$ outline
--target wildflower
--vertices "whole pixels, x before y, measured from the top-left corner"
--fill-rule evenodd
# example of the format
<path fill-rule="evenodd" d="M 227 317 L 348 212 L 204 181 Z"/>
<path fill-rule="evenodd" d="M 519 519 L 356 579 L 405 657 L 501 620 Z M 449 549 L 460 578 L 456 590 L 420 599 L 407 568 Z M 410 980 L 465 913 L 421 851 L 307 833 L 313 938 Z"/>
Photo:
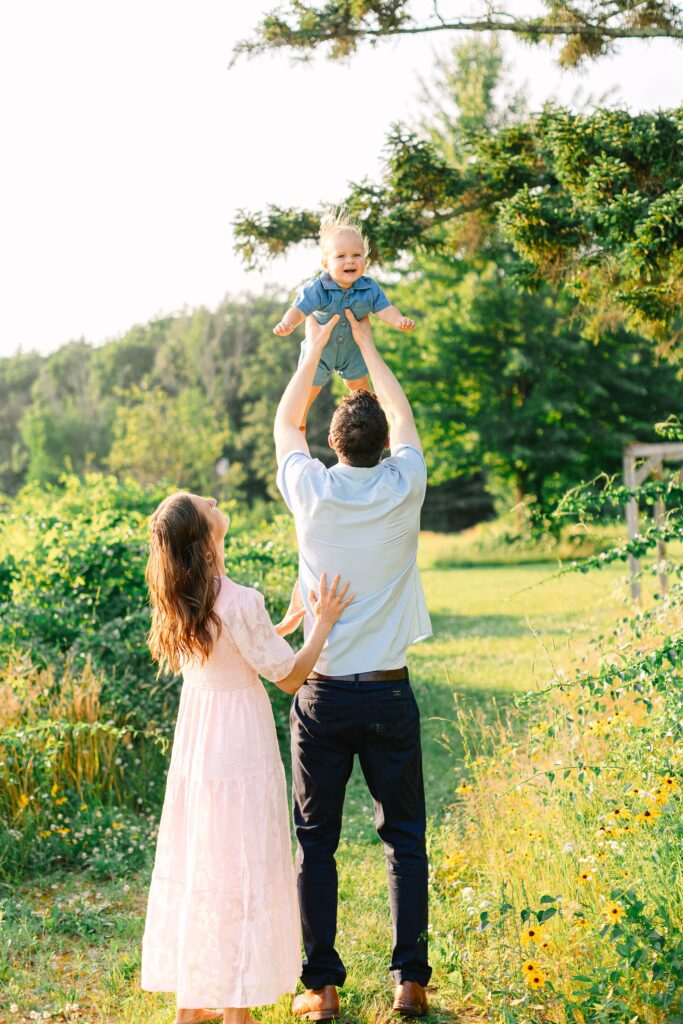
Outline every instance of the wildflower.
<path fill-rule="evenodd" d="M 642 814 L 638 815 L 639 820 L 649 824 L 656 820 L 661 814 L 660 810 L 655 806 L 650 806 Z"/>
<path fill-rule="evenodd" d="M 665 789 L 661 787 L 654 791 L 654 800 L 657 805 L 664 805 L 668 802 L 669 796 L 669 792 Z"/>
<path fill-rule="evenodd" d="M 80 805 L 79 810 L 82 811 L 87 810 L 87 804 L 84 803 Z"/>
<path fill-rule="evenodd" d="M 123 828 L 123 824 L 119 822 L 112 822 L 111 828 L 112 826 L 112 828 L 117 830 Z"/>
<path fill-rule="evenodd" d="M 678 783 L 676 779 L 670 775 L 666 775 L 662 781 L 662 785 L 671 792 L 678 790 Z"/>
<path fill-rule="evenodd" d="M 578 878 L 579 883 L 583 884 L 587 884 L 588 882 L 592 881 L 594 876 L 587 872 L 583 872 Z"/>
<path fill-rule="evenodd" d="M 536 971 L 525 975 L 527 982 L 532 989 L 538 989 L 545 985 L 547 978 L 544 972 L 540 970 Z"/>
<path fill-rule="evenodd" d="M 455 792 L 464 795 L 470 793 L 474 791 L 474 787 L 471 785 L 463 782 L 456 788 Z"/>
<path fill-rule="evenodd" d="M 66 797 L 59 797 L 61 798 L 55 800 L 55 804 L 57 805 L 61 805 L 67 802 L 68 798 Z"/>
<path fill-rule="evenodd" d="M 575 927 L 580 928 L 586 928 L 589 926 L 589 922 L 587 920 L 584 916 L 576 916 L 572 922 Z"/>
<path fill-rule="evenodd" d="M 56 830 L 57 834 L 64 836 L 68 835 L 70 833 L 70 829 L 66 827 L 61 827 Z"/>
<path fill-rule="evenodd" d="M 59 791 L 59 787 L 56 783 L 52 786 L 51 791 L 51 797 L 54 798 Z"/>
<path fill-rule="evenodd" d="M 521 939 L 522 945 L 527 945 L 531 942 L 539 943 L 543 939 L 545 938 L 545 934 L 541 926 L 535 925 L 537 926 L 530 926 L 522 931 Z"/>
<path fill-rule="evenodd" d="M 617 820 L 618 819 L 624 820 L 629 818 L 631 816 L 631 812 L 626 808 L 614 808 L 607 816 L 608 820 L 611 819 Z"/>
<path fill-rule="evenodd" d="M 552 940 L 546 938 L 545 940 L 541 942 L 539 948 L 543 950 L 548 954 L 553 948 L 553 944 Z"/>
<path fill-rule="evenodd" d="M 620 903 L 610 903 L 605 909 L 605 915 L 612 923 L 617 923 L 625 916 L 625 912 Z"/>
<path fill-rule="evenodd" d="M 17 1013 L 18 1011 L 18 1005 L 15 1003 L 11 1003 L 9 1009 L 11 1013 Z"/>
<path fill-rule="evenodd" d="M 22 808 L 28 805 L 30 801 L 29 797 L 25 794 L 21 794 L 19 798 L 19 807 Z"/>
<path fill-rule="evenodd" d="M 540 966 L 532 961 L 526 961 L 523 965 L 522 969 L 524 974 L 527 976 L 531 974 L 537 974 L 541 970 Z"/>

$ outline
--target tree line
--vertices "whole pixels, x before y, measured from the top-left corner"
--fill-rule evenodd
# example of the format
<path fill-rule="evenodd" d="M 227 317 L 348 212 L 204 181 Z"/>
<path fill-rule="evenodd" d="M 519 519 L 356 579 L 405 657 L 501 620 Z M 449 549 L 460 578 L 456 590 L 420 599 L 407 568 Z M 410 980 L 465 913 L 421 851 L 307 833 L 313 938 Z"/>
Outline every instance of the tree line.
<path fill-rule="evenodd" d="M 421 229 L 425 193 L 443 191 L 443 168 L 459 180 L 475 162 L 472 146 L 514 136 L 529 120 L 523 95 L 497 100 L 506 74 L 497 40 L 474 39 L 438 62 L 435 80 L 424 88 L 423 121 L 410 129 L 416 142 L 407 161 L 398 156 L 389 189 L 366 187 L 392 214 L 367 223 L 372 242 L 385 236 L 386 257 L 380 271 L 371 266 L 393 300 L 418 321 L 418 331 L 403 335 L 375 322 L 379 345 L 409 394 L 424 440 L 432 488 L 427 506 L 427 525 L 458 527 L 492 514 L 494 494 L 508 502 L 530 498 L 542 510 L 551 509 L 566 489 L 603 471 L 619 471 L 624 442 L 655 440 L 654 423 L 683 413 L 683 393 L 675 360 L 664 358 L 649 329 L 641 330 L 626 301 L 618 308 L 605 300 L 606 264 L 581 267 L 581 291 L 572 275 L 530 277 L 520 264 L 519 245 L 498 214 L 483 216 L 481 206 Z M 25 352 L 0 361 L 0 490 L 13 495 L 26 481 L 55 481 L 64 473 L 98 469 L 139 480 L 233 495 L 250 504 L 275 498 L 272 425 L 276 404 L 297 362 L 297 340 L 276 338 L 271 331 L 289 297 L 273 290 L 263 295 L 228 298 L 215 310 L 202 309 L 150 321 L 98 347 L 74 340 L 47 357 Z M 308 441 L 314 456 L 330 461 L 326 432 L 332 410 L 344 389 L 339 381 L 322 393 L 309 419 Z M 574 159 L 566 179 L 578 175 L 589 134 L 563 135 L 562 160 Z M 280 210 L 283 245 L 299 239 L 307 221 Z M 274 250 L 279 243 L 272 221 L 260 220 L 261 244 Z M 411 250 L 405 250 L 385 232 L 411 232 Z M 574 229 L 548 231 L 548 245 L 558 236 L 563 246 Z M 523 130 L 518 171 L 524 177 L 528 163 Z M 664 296 L 674 319 L 679 315 L 675 289 Z M 247 244 L 250 229 L 243 217 L 241 245 Z M 600 218 L 583 217 L 595 233 Z M 311 276 L 317 272 L 316 255 L 311 253 Z"/>

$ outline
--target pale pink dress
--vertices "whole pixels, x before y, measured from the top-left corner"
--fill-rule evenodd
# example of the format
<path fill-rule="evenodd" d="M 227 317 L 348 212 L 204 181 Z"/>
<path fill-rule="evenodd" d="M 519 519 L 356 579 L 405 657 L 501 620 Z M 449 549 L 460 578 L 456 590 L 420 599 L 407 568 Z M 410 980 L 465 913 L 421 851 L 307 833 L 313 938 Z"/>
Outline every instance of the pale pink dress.
<path fill-rule="evenodd" d="M 142 989 L 176 993 L 179 1008 L 256 1006 L 271 1003 L 295 989 L 300 969 L 300 927 L 295 888 L 285 779 L 270 701 L 258 673 L 274 681 L 285 677 L 293 668 L 294 656 L 288 643 L 275 633 L 260 593 L 222 578 L 215 606 L 223 624 L 221 634 L 205 664 L 192 661 L 183 666 L 183 684 L 151 884 L 142 952 Z"/>

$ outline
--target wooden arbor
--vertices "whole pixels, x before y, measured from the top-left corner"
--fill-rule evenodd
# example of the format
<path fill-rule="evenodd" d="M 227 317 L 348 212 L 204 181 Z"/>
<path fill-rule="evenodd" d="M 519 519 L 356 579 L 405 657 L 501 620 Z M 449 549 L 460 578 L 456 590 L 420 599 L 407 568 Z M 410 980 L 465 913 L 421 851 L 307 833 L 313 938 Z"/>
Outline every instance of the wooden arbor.
<path fill-rule="evenodd" d="M 630 444 L 624 449 L 623 464 L 624 480 L 626 487 L 633 491 L 650 476 L 656 479 L 661 477 L 664 460 L 683 463 L 683 442 L 663 442 L 647 444 Z M 629 540 L 633 539 L 638 533 L 638 500 L 634 497 L 626 503 L 625 513 Z M 634 600 L 640 601 L 641 588 L 639 579 L 640 561 L 634 555 L 629 555 L 629 564 L 631 583 L 631 593 Z M 654 506 L 654 520 L 657 525 L 663 525 L 665 517 L 664 502 L 660 498 Z M 661 594 L 667 593 L 667 575 L 660 566 L 659 579 Z M 657 545 L 657 559 L 660 564 L 665 559 L 665 544 L 660 540 Z M 680 479 L 683 484 L 683 466 L 679 471 Z"/>

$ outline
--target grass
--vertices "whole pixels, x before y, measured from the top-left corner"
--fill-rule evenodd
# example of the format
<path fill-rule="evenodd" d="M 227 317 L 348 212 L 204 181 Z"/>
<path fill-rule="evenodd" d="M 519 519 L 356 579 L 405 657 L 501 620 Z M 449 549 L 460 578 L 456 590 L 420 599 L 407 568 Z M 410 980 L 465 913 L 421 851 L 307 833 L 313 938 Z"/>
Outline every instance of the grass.
<path fill-rule="evenodd" d="M 448 540 L 426 534 L 421 553 L 424 585 L 435 628 L 434 638 L 414 648 L 409 658 L 412 680 L 422 710 L 426 788 L 435 861 L 439 862 L 442 825 L 449 819 L 464 761 L 456 719 L 463 714 L 494 725 L 505 717 L 513 693 L 542 686 L 552 673 L 552 664 L 572 662 L 591 639 L 612 628 L 625 611 L 624 567 L 606 569 L 602 574 L 574 575 L 548 581 L 555 568 L 552 563 L 454 568 Z M 0 934 L 0 1022 L 17 1022 L 46 1017 L 93 1022 L 159 1022 L 173 1020 L 174 997 L 145 994 L 138 989 L 139 953 L 149 867 L 126 878 L 102 882 L 73 874 L 40 879 L 7 895 Z M 390 949 L 390 926 L 382 849 L 373 829 L 371 804 L 360 773 L 354 770 L 347 794 L 343 835 L 339 854 L 340 878 L 339 947 L 350 974 L 342 995 L 345 1020 L 379 1023 L 388 1018 L 392 983 L 387 971 Z M 432 905 L 435 969 L 432 1020 L 449 1020 L 458 995 L 454 967 L 464 938 L 453 930 L 448 892 L 436 885 Z M 256 1013 L 265 1024 L 291 1021 L 288 998 Z"/>

